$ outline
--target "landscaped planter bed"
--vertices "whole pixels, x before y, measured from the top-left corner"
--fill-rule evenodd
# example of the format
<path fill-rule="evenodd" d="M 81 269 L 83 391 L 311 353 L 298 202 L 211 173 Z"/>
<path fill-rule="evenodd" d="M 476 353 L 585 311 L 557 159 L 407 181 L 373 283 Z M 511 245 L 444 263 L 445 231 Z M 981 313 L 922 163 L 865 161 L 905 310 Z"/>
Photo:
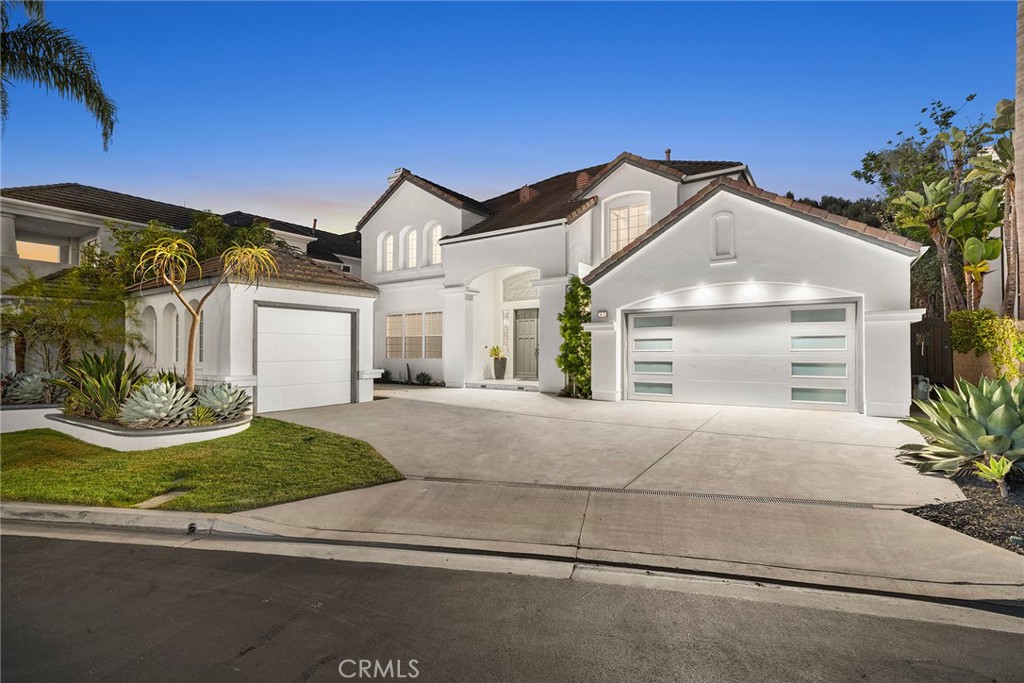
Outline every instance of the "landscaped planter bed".
<path fill-rule="evenodd" d="M 133 429 L 110 423 L 106 423 L 79 417 L 53 413 L 44 417 L 49 422 L 42 426 L 51 428 L 88 443 L 120 451 L 141 451 L 199 442 L 207 441 L 240 433 L 248 428 L 251 422 L 251 416 L 201 427 L 174 427 L 150 429 Z"/>
<path fill-rule="evenodd" d="M 1023 555 L 1024 551 L 1024 486 L 1019 485 L 1011 489 L 1008 499 L 1003 499 L 994 485 L 972 476 L 957 482 L 967 500 L 936 504 L 909 509 L 907 511 L 922 518 Z"/>

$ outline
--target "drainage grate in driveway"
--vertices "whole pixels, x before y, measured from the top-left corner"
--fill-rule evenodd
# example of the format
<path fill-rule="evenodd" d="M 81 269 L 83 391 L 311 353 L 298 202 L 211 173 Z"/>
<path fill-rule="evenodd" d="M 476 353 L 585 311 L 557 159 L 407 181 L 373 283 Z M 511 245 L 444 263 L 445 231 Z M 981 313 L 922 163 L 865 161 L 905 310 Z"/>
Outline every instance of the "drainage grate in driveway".
<path fill-rule="evenodd" d="M 518 488 L 529 488 L 639 495 L 676 497 L 763 503 L 790 504 L 860 509 L 875 509 L 875 504 L 841 501 L 784 498 L 691 492 L 682 492 L 640 489 L 625 489 L 606 487 L 533 483 L 424 476 L 407 478 L 431 482 L 488 485 Z"/>

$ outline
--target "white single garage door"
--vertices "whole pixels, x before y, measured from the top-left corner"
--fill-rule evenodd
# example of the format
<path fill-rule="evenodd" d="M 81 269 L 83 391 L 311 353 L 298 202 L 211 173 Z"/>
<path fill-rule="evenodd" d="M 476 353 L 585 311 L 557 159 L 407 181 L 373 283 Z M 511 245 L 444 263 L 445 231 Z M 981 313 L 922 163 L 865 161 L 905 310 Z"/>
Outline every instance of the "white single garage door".
<path fill-rule="evenodd" d="M 627 315 L 628 337 L 626 396 L 631 399 L 755 406 L 857 410 L 856 305 L 851 303 L 653 312 Z"/>
<path fill-rule="evenodd" d="M 354 362 L 352 312 L 285 308 L 261 305 L 257 309 L 256 372 L 257 376 L 256 409 L 260 413 L 299 408 L 348 403 L 352 401 Z"/>

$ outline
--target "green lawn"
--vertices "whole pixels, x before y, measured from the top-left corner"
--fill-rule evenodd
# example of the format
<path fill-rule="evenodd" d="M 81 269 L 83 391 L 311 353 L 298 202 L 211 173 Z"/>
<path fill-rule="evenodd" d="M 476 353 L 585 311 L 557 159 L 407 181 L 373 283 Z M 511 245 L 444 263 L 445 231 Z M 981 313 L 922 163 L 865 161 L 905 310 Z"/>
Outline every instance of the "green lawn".
<path fill-rule="evenodd" d="M 0 435 L 0 496 L 3 500 L 125 507 L 129 507 L 174 489 L 189 492 L 163 505 L 162 509 L 227 512 L 256 508 L 330 493 L 366 487 L 402 479 L 401 474 L 366 442 L 331 433 L 267 418 L 254 418 L 249 429 L 239 434 L 210 441 L 148 451 L 122 452 L 91 445 L 46 428 Z"/>

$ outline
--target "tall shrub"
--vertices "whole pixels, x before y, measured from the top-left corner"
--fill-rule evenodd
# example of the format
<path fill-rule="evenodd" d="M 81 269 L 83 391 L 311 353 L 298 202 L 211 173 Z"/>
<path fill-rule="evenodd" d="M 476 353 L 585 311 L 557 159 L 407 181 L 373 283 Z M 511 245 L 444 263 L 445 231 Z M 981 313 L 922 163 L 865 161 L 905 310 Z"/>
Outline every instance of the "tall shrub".
<path fill-rule="evenodd" d="M 578 276 L 572 276 L 565 297 L 565 308 L 558 316 L 562 341 L 556 364 L 567 375 L 567 384 L 562 394 L 578 398 L 591 398 L 591 335 L 584 330 L 583 324 L 591 321 L 591 292 Z"/>
<path fill-rule="evenodd" d="M 994 367 L 1008 379 L 1012 380 L 1021 377 L 1021 360 L 1018 356 L 1020 345 L 1020 335 L 1012 318 L 999 315 L 990 309 L 980 309 L 971 311 L 954 311 L 947 316 L 951 326 L 950 339 L 953 350 L 960 353 L 973 353 L 978 357 L 989 353 Z"/>

